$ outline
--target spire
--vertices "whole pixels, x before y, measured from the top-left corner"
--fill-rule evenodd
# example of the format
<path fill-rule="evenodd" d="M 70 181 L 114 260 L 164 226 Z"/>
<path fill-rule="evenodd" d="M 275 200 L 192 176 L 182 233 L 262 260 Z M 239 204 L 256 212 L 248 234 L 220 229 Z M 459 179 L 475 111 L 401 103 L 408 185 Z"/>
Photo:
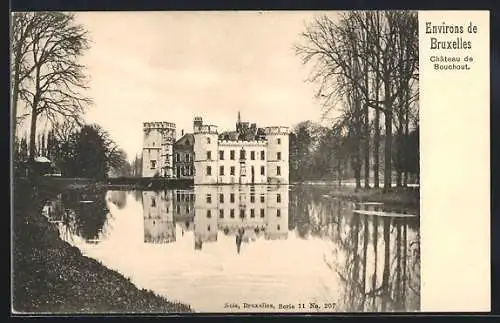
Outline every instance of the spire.
<path fill-rule="evenodd" d="M 240 123 L 241 123 L 241 120 L 240 111 L 238 111 L 238 118 L 237 122 Z"/>

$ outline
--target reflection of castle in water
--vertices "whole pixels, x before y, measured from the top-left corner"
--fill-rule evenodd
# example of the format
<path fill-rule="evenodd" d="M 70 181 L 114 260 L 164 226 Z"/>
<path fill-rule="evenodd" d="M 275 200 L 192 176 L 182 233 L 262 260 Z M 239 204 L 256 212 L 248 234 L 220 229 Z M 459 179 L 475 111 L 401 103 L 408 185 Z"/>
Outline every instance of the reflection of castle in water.
<path fill-rule="evenodd" d="M 149 243 L 168 243 L 176 240 L 176 226 L 183 233 L 194 230 L 195 249 L 201 249 L 203 242 L 216 242 L 220 230 L 224 235 L 235 235 L 238 246 L 243 242 L 248 242 L 261 237 L 268 239 L 286 239 L 288 235 L 288 206 L 289 194 L 287 186 L 233 186 L 226 185 L 222 186 L 197 186 L 192 190 L 158 191 L 143 191 L 144 231 L 144 242 Z"/>
<path fill-rule="evenodd" d="M 194 223 L 195 239 L 195 249 L 201 249 L 202 243 L 217 241 L 218 231 L 222 231 L 226 235 L 235 235 L 238 248 L 241 242 L 249 242 L 262 236 L 266 239 L 286 239 L 288 235 L 288 186 L 249 186 L 195 186 L 195 193 L 196 198 Z"/>
<path fill-rule="evenodd" d="M 175 241 L 176 239 L 175 225 L 173 215 L 173 204 L 172 191 L 161 191 L 157 192 L 153 191 L 142 191 L 144 222 L 144 242 L 149 243 L 167 243 Z"/>

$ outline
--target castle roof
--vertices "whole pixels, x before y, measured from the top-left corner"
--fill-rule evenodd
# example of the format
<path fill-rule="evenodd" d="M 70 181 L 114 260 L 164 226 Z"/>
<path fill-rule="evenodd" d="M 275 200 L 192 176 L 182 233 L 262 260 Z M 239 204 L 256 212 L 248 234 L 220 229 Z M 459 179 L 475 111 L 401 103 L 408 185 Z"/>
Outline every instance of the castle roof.
<path fill-rule="evenodd" d="M 194 143 L 194 135 L 190 133 L 186 133 L 179 139 L 175 142 L 174 147 L 179 148 L 188 148 L 193 147 Z"/>

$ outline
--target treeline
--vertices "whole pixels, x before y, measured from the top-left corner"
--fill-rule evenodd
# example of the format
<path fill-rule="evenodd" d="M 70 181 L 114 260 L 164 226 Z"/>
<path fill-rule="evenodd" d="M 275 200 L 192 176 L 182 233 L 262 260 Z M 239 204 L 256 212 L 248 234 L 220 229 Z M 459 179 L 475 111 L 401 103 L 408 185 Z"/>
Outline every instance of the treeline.
<path fill-rule="evenodd" d="M 355 174 L 351 162 L 348 145 L 353 142 L 348 138 L 339 136 L 330 128 L 311 121 L 305 121 L 296 125 L 292 130 L 290 134 L 290 180 L 295 181 L 317 180 L 336 181 L 341 185 L 343 181 L 350 181 L 355 180 Z M 393 150 L 392 160 L 397 172 L 407 172 L 412 175 L 406 183 L 416 183 L 418 180 L 417 174 L 419 173 L 419 133 L 418 128 L 411 131 L 407 137 L 402 138 L 403 160 L 402 164 L 398 162 L 398 157 L 395 150 Z M 375 151 L 372 144 L 370 147 L 370 163 L 373 164 Z M 382 145 L 378 152 L 379 160 L 384 160 L 384 148 Z M 384 175 L 384 162 L 379 169 L 380 174 Z M 385 141 L 385 135 L 380 135 L 381 142 Z M 373 143 L 373 131 L 372 129 L 370 139 Z M 396 136 L 393 136 L 393 144 L 395 144 Z M 345 148 L 345 151 L 340 150 L 341 146 Z M 371 179 L 373 182 L 373 174 L 371 174 Z"/>
<path fill-rule="evenodd" d="M 301 35 L 301 42 L 295 46 L 295 53 L 302 59 L 302 63 L 311 66 L 312 70 L 310 81 L 318 84 L 316 96 L 322 103 L 325 115 L 335 117 L 322 140 L 330 152 L 325 159 L 335 159 L 337 177 L 344 178 L 345 160 L 352 171 L 357 189 L 364 181 L 364 187 L 370 187 L 371 177 L 374 187 L 379 187 L 380 178 L 383 178 L 384 191 L 391 189 L 394 176 L 397 186 L 406 186 L 412 176 L 418 178 L 418 137 L 419 122 L 418 115 L 418 21 L 416 12 L 408 11 L 351 11 L 330 16 L 326 15 L 315 18 Z M 297 132 L 297 137 L 304 138 L 305 134 Z M 321 139 L 316 145 L 322 145 Z"/>
<path fill-rule="evenodd" d="M 48 158 L 64 177 L 70 177 L 91 178 L 99 180 L 104 179 L 113 174 L 120 174 L 127 171 L 128 165 L 127 157 L 124 151 L 118 147 L 107 132 L 98 125 L 85 125 L 79 128 L 70 127 L 66 124 L 56 124 L 53 128 L 46 133 L 38 135 L 38 139 L 35 144 L 35 152 L 36 156 L 42 156 Z M 15 141 L 14 152 L 14 165 L 17 176 L 22 176 L 26 175 L 29 165 L 29 159 L 28 139 L 24 137 Z"/>

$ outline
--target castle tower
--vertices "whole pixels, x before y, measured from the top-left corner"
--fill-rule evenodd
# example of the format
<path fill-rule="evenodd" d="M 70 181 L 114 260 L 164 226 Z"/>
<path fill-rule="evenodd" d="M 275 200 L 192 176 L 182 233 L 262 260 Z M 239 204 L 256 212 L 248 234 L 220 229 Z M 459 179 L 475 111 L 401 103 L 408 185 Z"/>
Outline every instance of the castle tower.
<path fill-rule="evenodd" d="M 174 123 L 166 122 L 146 122 L 142 124 L 144 133 L 142 159 L 143 159 L 142 176 L 145 177 L 153 177 L 157 176 L 166 177 L 173 177 L 173 144 L 175 143 L 176 133 L 176 126 Z"/>
<path fill-rule="evenodd" d="M 194 184 L 216 184 L 218 177 L 218 127 L 213 125 L 203 125 L 201 118 L 197 117 L 194 122 L 194 167 L 195 171 L 194 178 Z"/>
<path fill-rule="evenodd" d="M 289 127 L 280 127 L 276 126 L 274 127 L 266 127 L 264 130 L 265 137 L 267 140 L 267 172 L 268 182 L 272 184 L 289 184 Z"/>
<path fill-rule="evenodd" d="M 195 117 L 193 121 L 193 132 L 195 132 L 203 125 L 203 121 L 202 117 Z"/>

